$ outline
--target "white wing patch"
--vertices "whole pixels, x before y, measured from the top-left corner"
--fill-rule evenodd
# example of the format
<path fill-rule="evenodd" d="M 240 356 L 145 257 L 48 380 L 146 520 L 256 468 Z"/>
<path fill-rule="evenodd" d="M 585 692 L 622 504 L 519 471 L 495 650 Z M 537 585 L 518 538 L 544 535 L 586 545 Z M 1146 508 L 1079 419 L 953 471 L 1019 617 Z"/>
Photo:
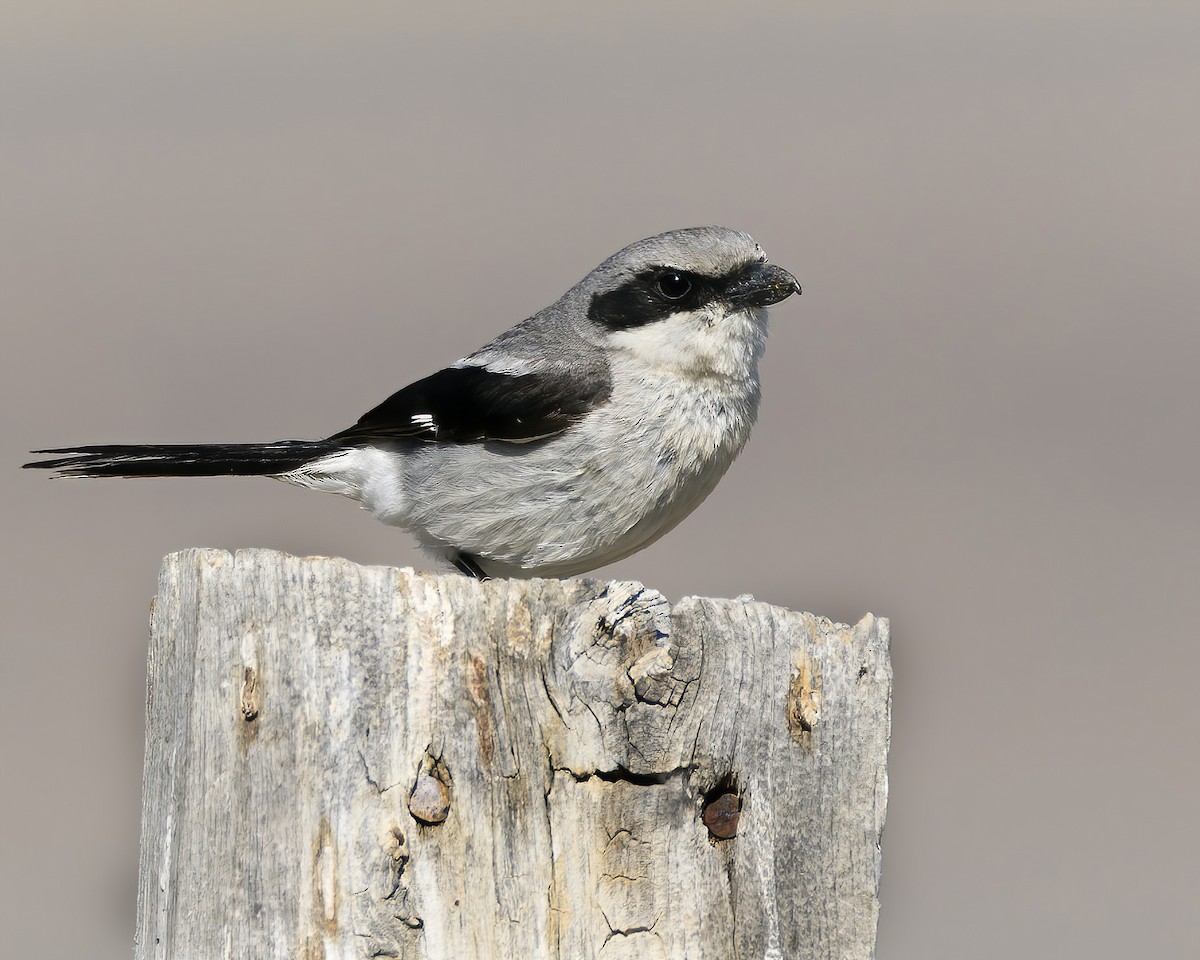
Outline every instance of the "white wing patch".
<path fill-rule="evenodd" d="M 452 366 L 458 368 L 467 368 L 472 367 L 481 368 L 491 373 L 513 376 L 521 376 L 537 372 L 538 366 L 526 360 L 513 357 L 502 357 L 483 352 L 456 361 Z"/>

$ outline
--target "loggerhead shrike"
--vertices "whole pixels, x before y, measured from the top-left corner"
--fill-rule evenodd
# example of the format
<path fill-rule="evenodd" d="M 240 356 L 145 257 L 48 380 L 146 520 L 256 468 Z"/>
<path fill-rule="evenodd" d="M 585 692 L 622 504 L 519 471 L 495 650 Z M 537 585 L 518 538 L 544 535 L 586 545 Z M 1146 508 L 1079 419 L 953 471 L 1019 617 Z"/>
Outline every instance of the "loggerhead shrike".
<path fill-rule="evenodd" d="M 709 495 L 748 440 L 760 400 L 758 364 L 766 343 L 767 307 L 801 291 L 792 274 L 768 263 L 760 247 L 746 233 L 716 226 L 672 231 L 634 243 L 608 258 L 551 305 L 452 365 L 397 392 L 350 427 L 323 440 L 201 445 L 93 445 L 34 451 L 55 456 L 25 465 L 79 477 L 257 475 L 353 498 L 382 522 L 410 530 L 424 550 L 474 577 L 572 576 L 620 559 L 658 540 Z"/>

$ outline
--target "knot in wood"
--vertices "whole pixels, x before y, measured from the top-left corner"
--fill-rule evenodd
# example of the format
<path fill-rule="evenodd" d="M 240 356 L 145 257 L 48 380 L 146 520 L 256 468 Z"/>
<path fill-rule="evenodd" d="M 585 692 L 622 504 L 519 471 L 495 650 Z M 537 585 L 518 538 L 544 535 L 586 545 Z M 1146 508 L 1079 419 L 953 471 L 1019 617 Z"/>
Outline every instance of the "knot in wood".
<path fill-rule="evenodd" d="M 628 677 L 632 681 L 636 698 L 641 701 L 648 703 L 677 706 L 682 696 L 683 684 L 672 681 L 671 673 L 675 663 L 676 648 L 670 643 L 665 646 L 653 647 L 637 659 L 628 670 Z"/>
<path fill-rule="evenodd" d="M 244 721 L 251 722 L 257 718 L 260 710 L 260 697 L 257 672 L 255 668 L 247 665 L 244 669 L 244 681 L 241 693 L 240 704 L 240 711 Z"/>
<path fill-rule="evenodd" d="M 795 672 L 790 679 L 786 703 L 786 719 L 792 739 L 811 753 L 814 746 L 813 732 L 820 718 L 822 704 L 821 677 L 814 664 L 806 655 L 800 654 L 794 657 Z"/>

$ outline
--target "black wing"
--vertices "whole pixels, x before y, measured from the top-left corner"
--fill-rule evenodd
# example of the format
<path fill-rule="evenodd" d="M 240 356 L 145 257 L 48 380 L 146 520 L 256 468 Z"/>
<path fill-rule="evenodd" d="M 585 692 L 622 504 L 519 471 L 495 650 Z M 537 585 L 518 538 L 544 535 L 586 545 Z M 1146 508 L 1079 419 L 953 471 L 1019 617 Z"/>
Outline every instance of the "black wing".
<path fill-rule="evenodd" d="M 404 388 L 362 416 L 355 425 L 332 436 L 329 440 L 351 444 L 400 439 L 458 443 L 489 441 L 524 443 L 557 435 L 608 398 L 611 388 L 608 378 L 570 376 L 566 371 L 545 371 L 522 374 L 499 373 L 478 365 L 449 367 Z"/>

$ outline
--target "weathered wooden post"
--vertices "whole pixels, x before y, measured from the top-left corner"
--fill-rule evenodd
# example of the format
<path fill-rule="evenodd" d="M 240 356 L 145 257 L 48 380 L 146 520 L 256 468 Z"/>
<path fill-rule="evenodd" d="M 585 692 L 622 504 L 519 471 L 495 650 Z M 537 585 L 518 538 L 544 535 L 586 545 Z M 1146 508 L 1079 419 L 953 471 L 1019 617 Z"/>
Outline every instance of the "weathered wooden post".
<path fill-rule="evenodd" d="M 891 680 L 887 622 L 868 615 L 854 628 L 747 600 L 685 599 L 674 606 L 639 583 L 541 580 L 487 582 L 259 551 L 191 550 L 165 559 L 152 624 L 136 958 L 429 958 L 433 960 L 631 958 L 866 958 L 873 952 L 885 804 Z"/>

